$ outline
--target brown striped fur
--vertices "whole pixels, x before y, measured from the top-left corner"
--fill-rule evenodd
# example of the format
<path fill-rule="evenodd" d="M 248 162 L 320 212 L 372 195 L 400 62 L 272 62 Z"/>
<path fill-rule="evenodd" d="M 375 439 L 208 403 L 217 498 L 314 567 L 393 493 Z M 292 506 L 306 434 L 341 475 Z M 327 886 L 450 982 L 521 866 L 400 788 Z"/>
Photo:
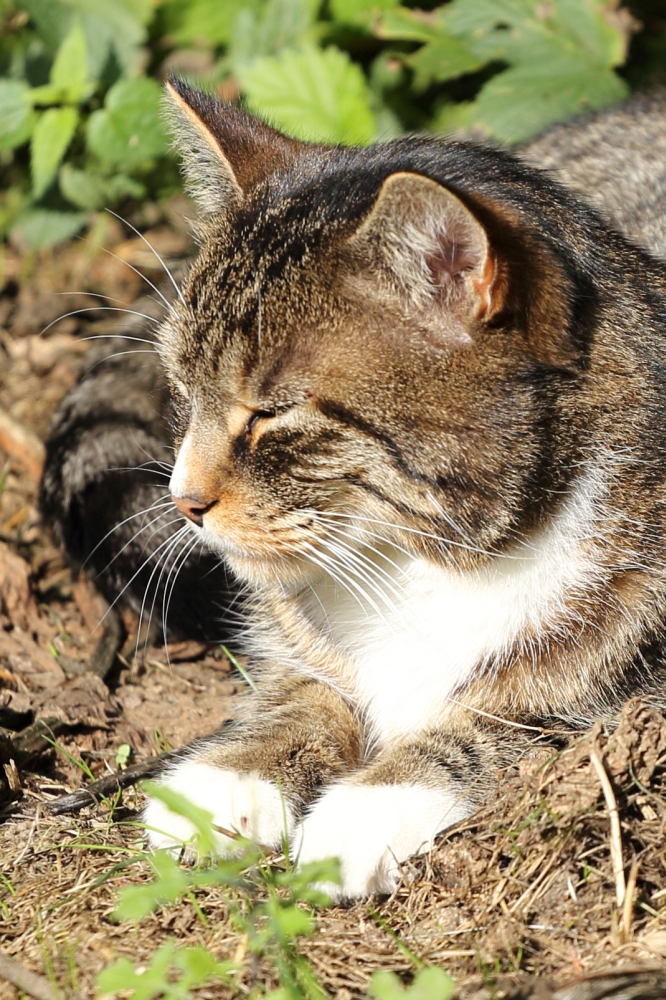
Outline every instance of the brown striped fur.
<path fill-rule="evenodd" d="M 611 721 L 627 696 L 641 695 L 664 704 L 664 615 L 666 611 L 666 266 L 619 234 L 556 181 L 504 152 L 466 143 L 411 138 L 360 150 L 296 144 L 245 115 L 174 81 L 170 96 L 190 182 L 202 206 L 201 250 L 160 333 L 159 348 L 176 409 L 177 464 L 170 484 L 176 503 L 249 593 L 245 642 L 258 683 L 237 725 L 197 745 L 165 779 L 211 809 L 218 823 L 278 843 L 282 832 L 276 787 L 284 794 L 288 831 L 305 861 L 339 852 L 346 896 L 391 889 L 397 861 L 428 846 L 436 832 L 468 811 L 534 739 L 533 727 L 574 728 L 600 718 Z M 156 845 L 172 845 L 187 831 L 155 803 L 147 812 Z M 554 154 L 564 133 L 523 155 L 565 170 L 567 156 Z"/>

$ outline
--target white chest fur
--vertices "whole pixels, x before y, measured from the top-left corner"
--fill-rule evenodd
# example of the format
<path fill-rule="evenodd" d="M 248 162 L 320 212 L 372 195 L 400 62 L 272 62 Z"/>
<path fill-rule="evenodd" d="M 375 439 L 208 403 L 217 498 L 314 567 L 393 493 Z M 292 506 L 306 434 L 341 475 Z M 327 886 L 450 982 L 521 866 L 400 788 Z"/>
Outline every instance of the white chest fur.
<path fill-rule="evenodd" d="M 399 738 L 436 723 L 447 709 L 447 698 L 463 686 L 481 664 L 489 664 L 528 633 L 552 640 L 571 619 L 571 598 L 590 591 L 600 580 L 601 571 L 590 540 L 598 514 L 599 489 L 590 476 L 583 478 L 548 528 L 473 572 L 457 572 L 391 551 L 390 562 L 367 550 L 363 552 L 364 563 L 354 571 L 349 560 L 340 566 L 348 587 L 324 577 L 317 586 L 308 610 L 353 665 L 352 695 L 364 709 L 378 741 Z"/>

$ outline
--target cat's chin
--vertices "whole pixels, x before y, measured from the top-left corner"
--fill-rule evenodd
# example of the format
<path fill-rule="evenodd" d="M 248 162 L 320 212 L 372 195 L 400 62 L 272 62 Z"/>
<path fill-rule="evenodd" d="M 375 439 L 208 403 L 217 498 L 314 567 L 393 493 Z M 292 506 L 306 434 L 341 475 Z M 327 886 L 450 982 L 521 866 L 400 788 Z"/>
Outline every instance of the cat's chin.
<path fill-rule="evenodd" d="M 288 554 L 278 553 L 271 555 L 242 548 L 235 542 L 217 535 L 209 529 L 198 529 L 207 548 L 221 556 L 228 567 L 237 579 L 256 587 L 269 587 L 279 583 L 282 590 L 298 590 L 306 583 L 311 581 L 314 569 L 311 565 Z"/>
<path fill-rule="evenodd" d="M 279 557 L 269 559 L 259 556 L 244 556 L 226 553 L 225 560 L 234 575 L 239 579 L 255 587 L 271 587 L 278 583 L 282 591 L 299 590 L 309 578 L 309 574 L 300 566 L 292 560 Z"/>

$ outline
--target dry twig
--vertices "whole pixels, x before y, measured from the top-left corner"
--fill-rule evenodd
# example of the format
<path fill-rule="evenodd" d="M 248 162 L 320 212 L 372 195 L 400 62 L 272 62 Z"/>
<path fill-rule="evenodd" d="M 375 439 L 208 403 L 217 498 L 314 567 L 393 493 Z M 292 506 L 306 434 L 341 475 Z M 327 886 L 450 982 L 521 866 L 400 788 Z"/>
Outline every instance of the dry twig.
<path fill-rule="evenodd" d="M 625 901 L 626 890 L 620 822 L 617 803 L 611 783 L 598 750 L 595 746 L 590 746 L 590 759 L 597 773 L 601 785 L 609 816 L 610 828 L 610 851 L 613 873 L 615 880 L 617 905 L 620 912 Z"/>
<path fill-rule="evenodd" d="M 638 858 L 634 858 L 631 865 L 624 901 L 622 916 L 622 942 L 626 943 L 630 940 L 633 915 L 634 911 L 634 899 L 640 862 Z"/>
<path fill-rule="evenodd" d="M 56 996 L 50 983 L 46 978 L 33 972 L 4 954 L 0 952 L 0 978 L 10 982 L 20 990 L 38 1000 L 56 1000 Z"/>
<path fill-rule="evenodd" d="M 106 776 L 75 792 L 61 797 L 45 805 L 53 815 L 77 812 L 85 807 L 98 802 L 103 797 L 115 794 L 118 790 L 132 786 L 141 780 L 154 774 L 164 764 L 177 757 L 177 752 L 170 751 L 138 763 L 125 769 Z"/>

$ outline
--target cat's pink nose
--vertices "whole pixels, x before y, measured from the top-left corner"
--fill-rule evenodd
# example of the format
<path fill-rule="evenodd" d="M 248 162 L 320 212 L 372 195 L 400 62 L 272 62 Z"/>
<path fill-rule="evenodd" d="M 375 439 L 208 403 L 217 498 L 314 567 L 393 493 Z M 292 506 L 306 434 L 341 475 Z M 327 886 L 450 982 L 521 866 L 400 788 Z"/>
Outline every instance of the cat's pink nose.
<path fill-rule="evenodd" d="M 190 496 L 178 497 L 172 495 L 173 502 L 178 510 L 186 517 L 198 526 L 203 527 L 203 515 L 216 504 L 217 500 L 210 502 L 203 501 L 199 498 Z"/>

